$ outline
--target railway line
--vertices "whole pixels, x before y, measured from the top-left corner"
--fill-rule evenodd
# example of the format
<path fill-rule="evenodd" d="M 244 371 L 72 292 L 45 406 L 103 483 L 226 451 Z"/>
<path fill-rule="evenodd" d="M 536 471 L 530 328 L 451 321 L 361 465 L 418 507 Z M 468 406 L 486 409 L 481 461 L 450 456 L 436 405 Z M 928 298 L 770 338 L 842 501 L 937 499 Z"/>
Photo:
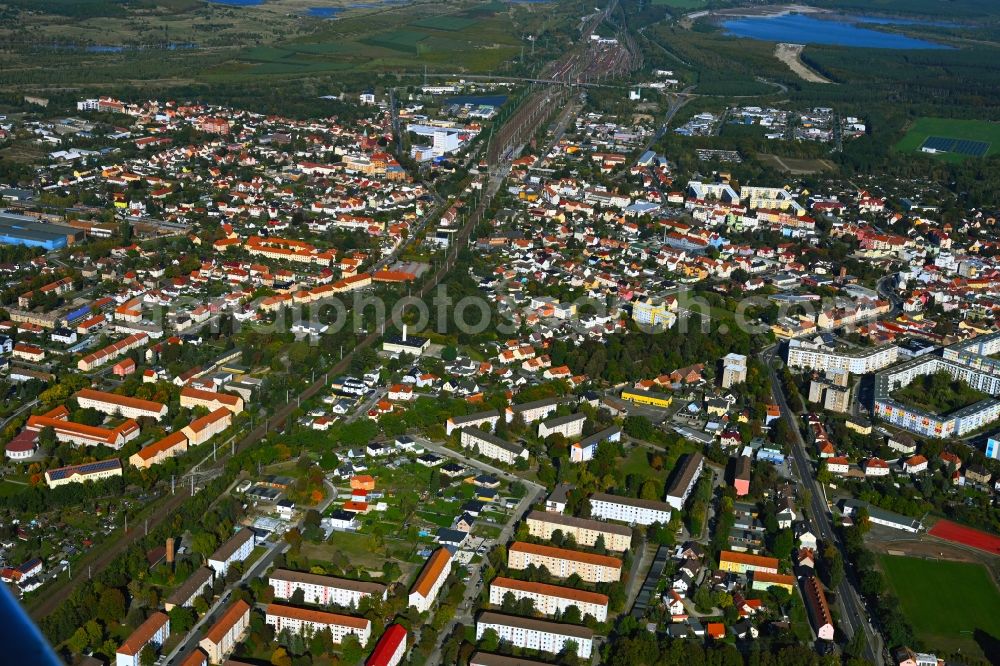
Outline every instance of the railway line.
<path fill-rule="evenodd" d="M 419 296 L 424 297 L 441 282 L 454 266 L 460 249 L 468 244 L 473 231 L 480 221 L 518 151 L 549 116 L 563 107 L 573 93 L 573 86 L 625 71 L 636 61 L 621 44 L 603 46 L 590 39 L 597 28 L 618 6 L 615 1 L 606 10 L 595 15 L 586 22 L 581 32 L 582 47 L 571 50 L 559 60 L 544 69 L 535 87 L 541 82 L 558 84 L 532 91 L 527 99 L 496 134 L 487 148 L 486 157 L 491 176 L 482 198 L 459 232 L 438 269 L 419 291 Z M 91 558 L 85 558 L 76 564 L 77 575 L 45 591 L 45 597 L 29 609 L 29 614 L 37 621 L 53 613 L 87 579 L 101 572 L 130 547 L 162 524 L 192 496 L 192 486 L 186 476 L 142 524 L 126 531 Z M 227 452 L 224 448 L 211 463 L 203 462 L 202 478 L 221 472 L 230 457 L 259 443 L 269 432 L 283 428 L 301 402 L 310 399 L 328 386 L 330 376 L 345 373 L 356 354 L 372 346 L 382 335 L 375 329 L 300 393 L 246 433 Z"/>

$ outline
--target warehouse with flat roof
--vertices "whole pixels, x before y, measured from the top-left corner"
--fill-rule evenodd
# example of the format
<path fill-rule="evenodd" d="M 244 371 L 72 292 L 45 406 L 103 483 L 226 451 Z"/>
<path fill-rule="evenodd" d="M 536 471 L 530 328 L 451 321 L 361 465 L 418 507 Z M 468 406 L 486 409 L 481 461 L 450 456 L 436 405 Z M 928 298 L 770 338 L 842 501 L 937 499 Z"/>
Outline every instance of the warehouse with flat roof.
<path fill-rule="evenodd" d="M 82 240 L 85 235 L 83 231 L 72 227 L 42 222 L 33 217 L 5 212 L 0 212 L 0 244 L 21 245 L 31 247 L 39 247 L 49 250 L 59 249 Z"/>

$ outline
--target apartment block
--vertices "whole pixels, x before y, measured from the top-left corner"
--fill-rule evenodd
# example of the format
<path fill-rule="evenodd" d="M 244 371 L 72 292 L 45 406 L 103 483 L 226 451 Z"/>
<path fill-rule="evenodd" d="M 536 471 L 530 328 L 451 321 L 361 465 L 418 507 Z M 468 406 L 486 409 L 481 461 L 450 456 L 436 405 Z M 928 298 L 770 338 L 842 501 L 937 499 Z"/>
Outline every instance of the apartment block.
<path fill-rule="evenodd" d="M 484 632 L 490 629 L 495 630 L 501 641 L 505 641 L 518 648 L 533 650 L 554 654 L 558 654 L 565 648 L 567 643 L 572 642 L 576 644 L 576 656 L 587 660 L 591 658 L 593 643 L 593 631 L 584 627 L 490 612 L 482 612 L 476 622 L 476 638 L 480 641 Z"/>
<path fill-rule="evenodd" d="M 571 606 L 577 606 L 582 616 L 591 615 L 599 622 L 603 622 L 607 619 L 608 599 L 606 595 L 572 588 L 501 577 L 496 577 L 490 585 L 490 603 L 498 607 L 502 605 L 506 595 L 511 594 L 515 600 L 532 599 L 535 609 L 542 614 L 550 616 L 563 613 Z"/>
<path fill-rule="evenodd" d="M 371 582 L 359 581 L 309 573 L 299 572 L 276 568 L 269 576 L 269 582 L 274 591 L 274 599 L 290 600 L 295 592 L 302 589 L 306 603 L 326 606 L 333 605 L 344 607 L 357 607 L 364 597 L 373 596 L 385 601 L 387 589 L 385 585 Z"/>
<path fill-rule="evenodd" d="M 682 510 L 685 504 L 699 478 L 704 466 L 704 457 L 699 451 L 687 455 L 675 470 L 667 490 L 665 499 L 666 503 L 676 510 Z"/>
<path fill-rule="evenodd" d="M 274 627 L 275 634 L 287 629 L 290 633 L 309 635 L 324 629 L 330 629 L 334 645 L 339 644 L 350 634 L 356 635 L 362 647 L 367 645 L 371 632 L 371 623 L 367 619 L 322 611 L 270 603 L 265 612 L 265 622 Z"/>
<path fill-rule="evenodd" d="M 543 545 L 524 542 L 514 542 L 508 548 L 508 567 L 512 570 L 524 570 L 530 566 L 545 567 L 550 574 L 557 578 L 567 578 L 575 573 L 587 583 L 618 582 L 621 576 L 622 561 L 614 557 Z"/>
<path fill-rule="evenodd" d="M 214 625 L 210 628 L 203 639 L 199 642 L 199 646 L 207 653 L 209 662 L 215 664 L 222 664 L 225 656 L 233 651 L 248 629 L 250 617 L 250 606 L 244 600 L 238 600 L 230 606 Z"/>
<path fill-rule="evenodd" d="M 121 416 L 126 418 L 137 419 L 144 416 L 157 420 L 162 419 L 167 413 L 167 406 L 158 402 L 114 394 L 85 388 L 80 390 L 73 396 L 82 409 L 93 409 L 111 416 Z"/>
<path fill-rule="evenodd" d="M 420 612 L 426 612 L 431 606 L 452 569 L 452 557 L 450 551 L 443 547 L 439 547 L 426 562 L 409 594 L 409 605 L 414 607 Z"/>
<path fill-rule="evenodd" d="M 154 613 L 133 632 L 118 649 L 116 653 L 116 666 L 140 666 L 140 654 L 147 645 L 152 645 L 157 649 L 165 643 L 170 633 L 170 624 L 169 617 L 164 613 L 159 611 Z"/>
<path fill-rule="evenodd" d="M 508 442 L 487 432 L 474 428 L 463 428 L 460 432 L 460 442 L 463 447 L 475 449 L 479 455 L 511 465 L 515 464 L 517 460 L 527 460 L 529 456 L 527 449 L 520 445 Z"/>
<path fill-rule="evenodd" d="M 599 519 L 623 522 L 633 525 L 642 525 L 646 526 L 658 523 L 665 525 L 671 520 L 671 506 L 664 502 L 638 499 L 601 493 L 594 493 L 589 499 L 591 510 L 591 516 Z"/>
<path fill-rule="evenodd" d="M 630 549 L 632 537 L 632 530 L 624 526 L 593 520 L 540 511 L 533 511 L 526 517 L 530 535 L 550 541 L 554 532 L 558 530 L 566 537 L 572 535 L 579 546 L 594 547 L 602 536 L 604 545 L 608 550 L 620 552 Z"/>
<path fill-rule="evenodd" d="M 224 577 L 230 565 L 235 562 L 240 562 L 248 558 L 252 551 L 255 544 L 254 532 L 247 528 L 242 528 L 232 537 L 218 548 L 208 559 L 208 566 L 214 570 L 216 575 Z"/>

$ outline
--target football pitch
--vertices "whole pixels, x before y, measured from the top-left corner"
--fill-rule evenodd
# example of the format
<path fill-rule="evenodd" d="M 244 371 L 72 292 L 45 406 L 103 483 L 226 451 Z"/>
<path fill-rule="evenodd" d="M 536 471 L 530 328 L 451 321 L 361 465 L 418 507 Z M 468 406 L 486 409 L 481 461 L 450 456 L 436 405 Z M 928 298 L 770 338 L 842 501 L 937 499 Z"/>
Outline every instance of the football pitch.
<path fill-rule="evenodd" d="M 924 152 L 937 155 L 947 160 L 956 161 L 995 154 L 1000 150 L 1000 123 L 976 120 L 966 120 L 923 117 L 916 120 L 896 146 L 897 150 L 905 152 Z"/>
<path fill-rule="evenodd" d="M 981 654 L 981 648 L 975 639 L 976 631 L 985 632 L 996 640 L 1000 639 L 1000 616 L 996 612 L 1000 605 L 1000 593 L 984 566 L 978 564 L 885 555 L 879 559 L 890 587 L 898 599 L 903 612 L 913 627 L 914 633 L 931 649 L 954 651 L 960 649 L 966 653 Z"/>

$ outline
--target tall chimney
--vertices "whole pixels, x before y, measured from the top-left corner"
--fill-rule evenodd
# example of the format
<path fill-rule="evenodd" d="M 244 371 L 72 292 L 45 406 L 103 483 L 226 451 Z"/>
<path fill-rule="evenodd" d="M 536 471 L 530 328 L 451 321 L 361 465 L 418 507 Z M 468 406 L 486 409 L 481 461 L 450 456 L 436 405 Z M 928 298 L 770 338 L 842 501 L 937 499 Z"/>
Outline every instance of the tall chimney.
<path fill-rule="evenodd" d="M 402 342 L 406 343 L 407 339 L 407 324 L 404 323 L 403 327 L 402 336 Z"/>
<path fill-rule="evenodd" d="M 168 537 L 166 540 L 166 551 L 165 555 L 166 561 L 168 565 L 173 565 L 175 558 L 175 539 L 172 537 Z"/>

